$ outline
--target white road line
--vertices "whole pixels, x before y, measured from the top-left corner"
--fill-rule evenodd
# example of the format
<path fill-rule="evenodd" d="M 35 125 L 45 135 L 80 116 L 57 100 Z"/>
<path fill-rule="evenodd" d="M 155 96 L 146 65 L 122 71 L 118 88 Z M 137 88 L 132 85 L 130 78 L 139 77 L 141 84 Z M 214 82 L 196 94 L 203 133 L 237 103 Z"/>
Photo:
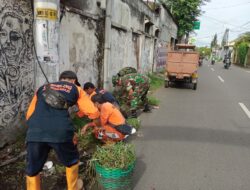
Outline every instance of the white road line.
<path fill-rule="evenodd" d="M 248 117 L 250 120 L 250 112 L 246 106 L 244 104 L 239 102 L 239 104 Z"/>
<path fill-rule="evenodd" d="M 214 68 L 211 68 L 212 71 L 215 71 Z"/>
<path fill-rule="evenodd" d="M 247 71 L 245 72 L 250 73 L 250 71 Z"/>
<path fill-rule="evenodd" d="M 219 80 L 224 83 L 224 81 L 222 77 L 220 76 L 218 76 Z"/>

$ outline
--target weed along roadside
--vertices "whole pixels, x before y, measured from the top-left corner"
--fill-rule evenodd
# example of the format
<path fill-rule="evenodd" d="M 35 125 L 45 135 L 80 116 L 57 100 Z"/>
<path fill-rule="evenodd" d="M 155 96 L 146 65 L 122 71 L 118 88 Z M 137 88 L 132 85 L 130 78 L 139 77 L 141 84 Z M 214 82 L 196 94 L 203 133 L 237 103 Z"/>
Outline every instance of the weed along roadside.
<path fill-rule="evenodd" d="M 78 135 L 78 146 L 80 157 L 79 178 L 83 179 L 84 188 L 89 190 L 106 189 L 112 187 L 112 189 L 132 189 L 131 185 L 133 170 L 136 163 L 135 147 L 126 140 L 126 143 L 120 142 L 122 143 L 103 145 L 100 141 L 96 139 L 91 131 L 87 131 L 86 135 L 81 135 L 81 128 L 91 120 L 84 118 L 79 118 L 74 116 L 72 120 Z M 7 187 L 11 190 L 18 189 L 22 190 L 26 189 L 25 180 L 25 154 L 22 153 L 25 152 L 25 134 L 19 138 L 17 142 L 7 146 L 0 152 L 2 163 L 5 161 L 11 161 L 0 168 L 0 187 Z M 52 164 L 49 168 L 45 167 L 41 174 L 41 189 L 48 190 L 61 190 L 66 188 L 65 172 L 65 168 L 58 160 L 55 153 L 51 151 L 47 160 Z M 164 78 L 158 74 L 149 74 L 150 82 L 150 91 L 148 94 L 148 101 L 151 108 L 159 105 L 160 101 L 154 97 L 154 92 L 164 84 Z M 131 125 L 138 131 L 140 130 L 141 122 L 138 118 L 128 118 L 126 120 L 127 124 Z"/>

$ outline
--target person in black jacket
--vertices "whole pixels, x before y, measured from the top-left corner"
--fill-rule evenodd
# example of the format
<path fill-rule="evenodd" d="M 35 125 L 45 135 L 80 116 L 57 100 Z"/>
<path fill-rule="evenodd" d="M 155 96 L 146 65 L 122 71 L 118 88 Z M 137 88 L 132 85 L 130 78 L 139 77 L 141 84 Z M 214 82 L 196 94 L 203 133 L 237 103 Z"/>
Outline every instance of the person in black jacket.
<path fill-rule="evenodd" d="M 66 168 L 66 174 L 68 190 L 77 190 L 78 170 L 79 155 L 76 144 L 77 143 L 75 138 L 73 124 L 69 115 L 68 108 L 76 104 L 81 112 L 82 112 L 91 119 L 95 119 L 99 117 L 99 112 L 87 95 L 80 87 L 74 84 L 78 84 L 77 75 L 71 71 L 63 71 L 61 74 L 58 82 L 51 83 L 42 86 L 38 89 L 33 98 L 28 109 L 26 117 L 28 128 L 26 139 L 27 145 L 27 159 L 26 174 L 27 190 L 40 190 L 40 178 L 39 173 L 42 169 L 47 159 L 49 151 L 53 148 L 57 155 L 57 156 L 61 162 Z"/>

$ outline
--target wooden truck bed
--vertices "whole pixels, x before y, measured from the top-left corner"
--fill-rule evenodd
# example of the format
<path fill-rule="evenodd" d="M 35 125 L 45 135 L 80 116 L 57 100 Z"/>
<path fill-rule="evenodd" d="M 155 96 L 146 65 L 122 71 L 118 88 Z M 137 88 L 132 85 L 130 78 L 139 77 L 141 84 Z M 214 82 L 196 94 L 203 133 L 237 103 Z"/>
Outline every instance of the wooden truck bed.
<path fill-rule="evenodd" d="M 168 52 L 166 70 L 169 75 L 180 76 L 181 78 L 184 77 L 189 76 L 196 72 L 197 72 L 198 68 L 199 55 L 197 52 L 179 51 L 170 51 L 172 52 Z"/>

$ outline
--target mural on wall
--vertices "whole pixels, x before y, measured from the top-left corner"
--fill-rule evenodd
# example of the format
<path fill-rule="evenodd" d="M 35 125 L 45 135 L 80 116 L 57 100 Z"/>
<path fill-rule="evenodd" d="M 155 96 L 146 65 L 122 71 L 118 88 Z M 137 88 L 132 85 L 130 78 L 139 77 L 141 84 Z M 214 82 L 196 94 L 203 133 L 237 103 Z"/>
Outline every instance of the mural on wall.
<path fill-rule="evenodd" d="M 26 110 L 33 92 L 34 74 L 33 40 L 32 27 L 32 11 L 30 1 L 14 0 L 0 0 L 0 129 L 8 126 L 16 120 L 19 113 L 24 113 Z"/>

